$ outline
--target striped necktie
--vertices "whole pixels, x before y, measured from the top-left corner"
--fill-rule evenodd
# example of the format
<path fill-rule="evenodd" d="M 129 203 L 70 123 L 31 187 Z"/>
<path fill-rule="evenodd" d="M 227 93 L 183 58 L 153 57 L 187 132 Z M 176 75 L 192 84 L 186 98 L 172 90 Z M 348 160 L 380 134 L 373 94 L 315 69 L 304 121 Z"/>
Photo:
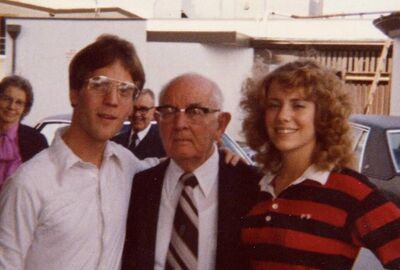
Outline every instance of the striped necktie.
<path fill-rule="evenodd" d="M 177 207 L 175 214 L 171 239 L 167 255 L 166 270 L 173 269 L 182 269 L 195 270 L 197 269 L 198 251 L 198 211 L 194 202 L 193 193 L 194 188 L 198 185 L 198 181 L 194 175 L 190 173 L 186 173 L 181 176 L 180 179 L 184 185 Z"/>

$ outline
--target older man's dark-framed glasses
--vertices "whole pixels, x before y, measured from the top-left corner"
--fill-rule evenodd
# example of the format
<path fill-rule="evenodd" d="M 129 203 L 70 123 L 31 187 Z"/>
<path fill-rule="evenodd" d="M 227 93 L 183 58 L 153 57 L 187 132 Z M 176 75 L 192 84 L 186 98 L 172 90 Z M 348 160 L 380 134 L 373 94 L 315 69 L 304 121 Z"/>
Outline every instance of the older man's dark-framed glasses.
<path fill-rule="evenodd" d="M 175 118 L 175 117 L 179 112 L 183 112 L 189 120 L 193 121 L 194 122 L 203 120 L 206 115 L 212 113 L 218 112 L 221 110 L 217 109 L 212 109 L 204 107 L 198 106 L 190 106 L 186 108 L 181 109 L 173 106 L 165 105 L 163 106 L 156 107 L 156 110 L 160 116 L 162 121 L 169 121 Z"/>
<path fill-rule="evenodd" d="M 105 76 L 96 76 L 88 79 L 87 82 L 87 87 L 94 93 L 100 95 L 104 95 L 109 94 L 111 90 L 112 90 L 114 86 L 117 90 L 119 97 L 126 99 L 135 99 L 140 95 L 140 90 L 134 83 L 130 82 L 117 80 L 109 78 Z"/>

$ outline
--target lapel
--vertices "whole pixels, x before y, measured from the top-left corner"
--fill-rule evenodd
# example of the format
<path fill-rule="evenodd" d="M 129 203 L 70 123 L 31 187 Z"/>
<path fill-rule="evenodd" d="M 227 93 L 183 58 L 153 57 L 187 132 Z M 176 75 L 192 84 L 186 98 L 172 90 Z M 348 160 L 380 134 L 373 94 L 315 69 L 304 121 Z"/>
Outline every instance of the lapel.
<path fill-rule="evenodd" d="M 18 136 L 18 143 L 22 160 L 24 162 L 28 159 L 31 151 L 32 143 L 33 143 L 31 133 L 24 125 L 20 124 L 19 124 L 17 136 Z"/>
<path fill-rule="evenodd" d="M 224 154 L 220 152 L 220 158 L 218 178 L 218 213 L 216 263 L 215 269 L 241 269 L 239 270 L 246 269 L 243 264 L 243 254 L 239 247 L 240 243 L 240 223 L 242 204 L 245 204 L 243 196 L 250 195 L 252 194 L 245 194 L 247 189 L 243 184 L 243 175 L 238 168 L 239 164 L 234 167 L 225 163 L 224 158 Z"/>
<path fill-rule="evenodd" d="M 234 192 L 232 183 L 234 177 L 228 168 L 228 166 L 224 161 L 224 155 L 220 152 L 220 157 L 218 179 L 218 228 L 217 251 L 217 265 L 223 254 L 223 250 L 222 248 L 226 246 L 229 239 L 229 232 L 231 228 L 234 224 L 230 224 L 232 209 L 233 204 L 232 201 L 234 198 Z"/>
<path fill-rule="evenodd" d="M 113 140 L 118 143 L 122 145 L 127 148 L 128 148 L 130 134 L 131 130 L 129 130 L 127 131 L 122 133 L 118 135 L 111 140 Z"/>
<path fill-rule="evenodd" d="M 149 244 L 149 250 L 152 251 L 152 259 L 154 264 L 156 242 L 157 228 L 159 211 L 161 199 L 163 183 L 166 170 L 168 166 L 170 160 L 168 159 L 156 167 L 154 173 L 150 179 L 146 179 L 149 183 L 149 187 L 147 191 L 146 197 L 147 197 L 146 201 L 147 208 L 146 206 L 147 218 L 144 219 L 149 222 L 146 225 L 148 229 L 147 239 L 145 239 Z"/>

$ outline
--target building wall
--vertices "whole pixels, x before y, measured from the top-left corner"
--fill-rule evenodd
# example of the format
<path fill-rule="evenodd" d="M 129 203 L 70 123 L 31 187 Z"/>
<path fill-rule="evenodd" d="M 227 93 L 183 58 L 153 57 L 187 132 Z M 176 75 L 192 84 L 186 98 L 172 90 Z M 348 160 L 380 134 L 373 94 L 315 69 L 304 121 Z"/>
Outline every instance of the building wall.
<path fill-rule="evenodd" d="M 253 60 L 253 49 L 249 48 L 238 47 L 219 45 L 206 45 L 195 43 L 169 43 L 151 42 L 147 44 L 147 64 L 146 68 L 147 80 L 146 86 L 153 89 L 156 93 L 172 78 L 180 74 L 188 72 L 196 72 L 204 75 L 216 81 L 222 90 L 225 98 L 224 106 L 225 110 L 232 113 L 232 119 L 227 132 L 236 139 L 240 141 L 241 119 L 241 114 L 239 109 L 240 91 L 241 85 L 244 79 L 248 76 L 252 66 Z"/>
<path fill-rule="evenodd" d="M 106 21 L 102 20 L 35 19 L 16 19 L 7 19 L 7 24 L 20 24 L 22 29 L 17 41 L 16 73 L 26 77 L 30 80 L 34 88 L 35 100 L 31 113 L 24 119 L 25 123 L 33 125 L 46 116 L 71 112 L 68 96 L 68 64 L 75 53 L 96 38 L 100 33 L 111 33 L 120 35 L 134 43 L 145 68 L 147 80 L 146 87 L 152 88 L 157 94 L 164 84 L 173 77 L 185 72 L 199 72 L 217 81 L 222 89 L 226 98 L 225 103 L 226 110 L 233 112 L 233 120 L 228 129 L 229 134 L 239 140 L 240 122 L 240 114 L 238 110 L 239 95 L 241 82 L 247 76 L 253 61 L 253 49 L 220 45 L 204 45 L 196 43 L 166 43 L 146 42 L 145 21 L 123 20 Z M 7 36 L 6 45 L 6 74 L 11 72 L 11 39 Z"/>
<path fill-rule="evenodd" d="M 33 125 L 43 118 L 50 115 L 67 113 L 71 112 L 68 93 L 68 65 L 74 54 L 79 50 L 94 40 L 99 35 L 103 33 L 110 33 L 117 34 L 134 42 L 137 48 L 139 56 L 145 61 L 146 38 L 145 31 L 145 21 L 139 20 L 114 20 L 110 21 L 102 20 L 33 19 L 22 19 L 15 18 L 6 20 L 6 24 L 17 24 L 21 25 L 21 33 L 17 39 L 16 52 L 16 74 L 23 76 L 30 80 L 34 90 L 35 98 L 33 108 L 30 113 L 23 121 L 29 125 Z M 5 74 L 11 74 L 12 48 L 11 38 L 7 34 L 6 44 Z"/>

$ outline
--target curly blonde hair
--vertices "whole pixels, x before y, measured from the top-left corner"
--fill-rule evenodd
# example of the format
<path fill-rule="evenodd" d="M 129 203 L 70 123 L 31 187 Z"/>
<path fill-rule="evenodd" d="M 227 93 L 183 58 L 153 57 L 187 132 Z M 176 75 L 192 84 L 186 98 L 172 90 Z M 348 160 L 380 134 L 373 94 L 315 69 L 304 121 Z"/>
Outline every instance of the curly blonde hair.
<path fill-rule="evenodd" d="M 315 119 L 315 125 L 317 146 L 312 159 L 313 164 L 322 170 L 331 169 L 339 170 L 344 167 L 352 167 L 354 161 L 349 123 L 348 118 L 351 112 L 351 100 L 341 80 L 332 72 L 309 60 L 299 60 L 282 65 L 270 73 L 259 78 L 248 78 L 243 86 L 242 91 L 243 96 L 240 105 L 244 112 L 244 120 L 242 124 L 243 133 L 250 148 L 256 151 L 256 159 L 261 165 L 264 171 L 277 172 L 281 165 L 281 156 L 279 151 L 274 147 L 267 133 L 264 117 L 265 115 L 266 95 L 273 83 L 277 84 L 282 87 L 282 91 L 294 91 L 299 88 L 303 90 L 306 99 L 314 102 L 316 106 Z"/>

